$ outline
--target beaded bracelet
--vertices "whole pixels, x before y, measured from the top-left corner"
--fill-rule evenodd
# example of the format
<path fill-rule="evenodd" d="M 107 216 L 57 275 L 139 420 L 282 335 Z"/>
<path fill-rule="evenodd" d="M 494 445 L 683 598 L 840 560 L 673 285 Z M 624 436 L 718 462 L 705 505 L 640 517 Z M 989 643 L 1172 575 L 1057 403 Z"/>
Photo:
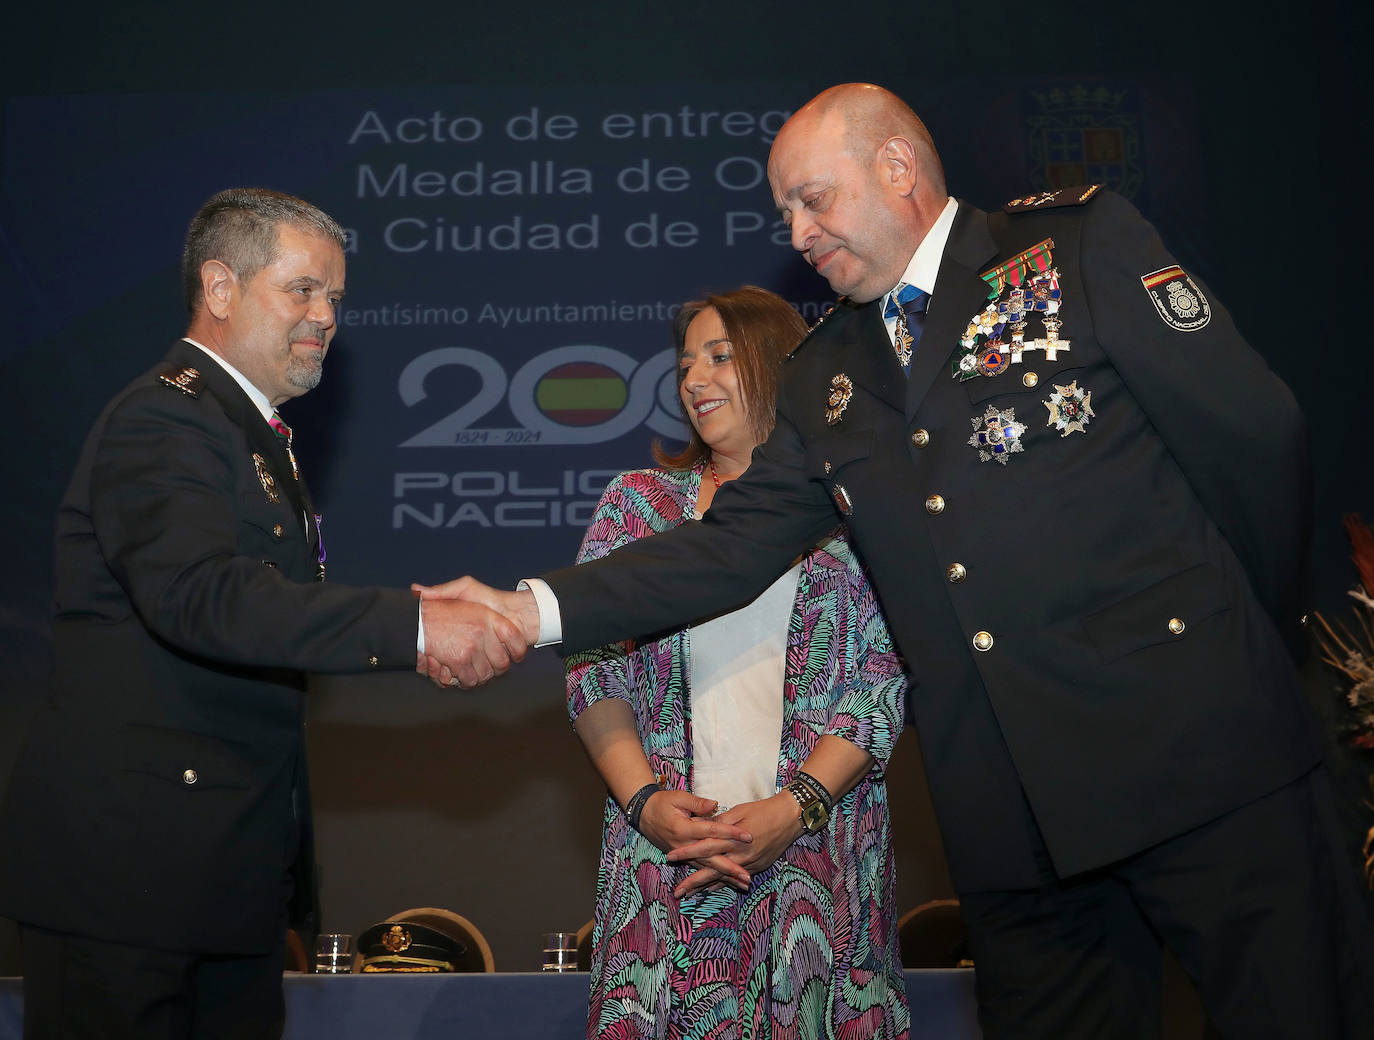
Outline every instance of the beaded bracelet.
<path fill-rule="evenodd" d="M 784 785 L 783 790 L 790 794 L 796 802 L 799 810 L 803 810 L 813 796 L 809 796 L 809 788 L 801 781 L 795 779 Z"/>
<path fill-rule="evenodd" d="M 824 804 L 828 812 L 833 809 L 834 800 L 829 791 L 815 777 L 803 770 L 798 770 L 795 776 L 795 780 L 800 781 Z"/>
<path fill-rule="evenodd" d="M 638 832 L 640 819 L 644 806 L 652 795 L 663 789 L 658 783 L 654 782 L 645 785 L 635 792 L 627 802 L 625 807 L 625 811 L 629 825 Z"/>

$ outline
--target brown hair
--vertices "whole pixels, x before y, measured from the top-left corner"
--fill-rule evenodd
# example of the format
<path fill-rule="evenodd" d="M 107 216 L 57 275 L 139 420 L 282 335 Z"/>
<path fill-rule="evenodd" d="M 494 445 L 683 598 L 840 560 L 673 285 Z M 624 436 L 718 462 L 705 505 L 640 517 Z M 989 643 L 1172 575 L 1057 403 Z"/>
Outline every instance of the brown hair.
<path fill-rule="evenodd" d="M 794 307 L 776 294 L 755 286 L 744 286 L 730 292 L 715 294 L 683 304 L 674 319 L 673 332 L 677 358 L 682 356 L 688 327 L 705 309 L 714 308 L 720 316 L 726 337 L 730 341 L 734 366 L 747 417 L 757 444 L 765 440 L 774 426 L 779 371 L 783 358 L 802 341 L 807 331 L 806 325 Z M 651 450 L 656 463 L 668 469 L 683 470 L 709 458 L 710 450 L 688 419 L 690 438 L 683 451 L 670 455 L 656 439 Z"/>

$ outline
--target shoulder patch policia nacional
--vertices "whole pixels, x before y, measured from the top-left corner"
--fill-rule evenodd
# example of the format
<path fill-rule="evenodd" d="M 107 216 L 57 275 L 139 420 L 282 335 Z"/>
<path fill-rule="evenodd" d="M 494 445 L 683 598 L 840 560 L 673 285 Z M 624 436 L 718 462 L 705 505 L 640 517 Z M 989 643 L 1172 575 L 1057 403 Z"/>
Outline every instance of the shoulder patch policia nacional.
<path fill-rule="evenodd" d="M 1175 265 L 1141 276 L 1141 281 L 1162 320 L 1169 326 L 1179 332 L 1191 332 L 1200 330 L 1209 323 L 1211 315 L 1210 305 L 1201 290 L 1179 266 Z"/>

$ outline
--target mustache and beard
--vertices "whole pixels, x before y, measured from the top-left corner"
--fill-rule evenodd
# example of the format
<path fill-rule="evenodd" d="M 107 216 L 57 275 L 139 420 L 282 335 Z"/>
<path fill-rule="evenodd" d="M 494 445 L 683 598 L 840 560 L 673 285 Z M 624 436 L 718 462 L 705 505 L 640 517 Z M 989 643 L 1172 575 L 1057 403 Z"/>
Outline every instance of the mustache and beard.
<path fill-rule="evenodd" d="M 293 328 L 289 336 L 289 341 L 292 345 L 287 361 L 285 375 L 286 379 L 291 385 L 306 390 L 314 390 L 321 381 L 323 364 L 328 342 L 325 330 L 314 323 L 305 321 Z M 318 348 L 308 348 L 295 345 L 306 339 L 313 339 L 325 345 Z"/>

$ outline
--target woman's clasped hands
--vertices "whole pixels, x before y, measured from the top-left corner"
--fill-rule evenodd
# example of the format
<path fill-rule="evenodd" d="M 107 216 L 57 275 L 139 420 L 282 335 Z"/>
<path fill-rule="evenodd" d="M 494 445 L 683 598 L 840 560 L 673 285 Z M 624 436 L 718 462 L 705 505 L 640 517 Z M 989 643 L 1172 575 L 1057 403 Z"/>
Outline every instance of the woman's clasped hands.
<path fill-rule="evenodd" d="M 802 833 L 795 799 L 786 790 L 763 800 L 741 803 L 717 815 L 717 802 L 680 791 L 663 791 L 649 798 L 640 817 L 640 832 L 666 853 L 670 863 L 691 865 L 697 869 L 673 889 L 678 899 L 698 891 L 726 884 L 742 892 L 747 891 L 753 874 L 769 868 Z"/>

